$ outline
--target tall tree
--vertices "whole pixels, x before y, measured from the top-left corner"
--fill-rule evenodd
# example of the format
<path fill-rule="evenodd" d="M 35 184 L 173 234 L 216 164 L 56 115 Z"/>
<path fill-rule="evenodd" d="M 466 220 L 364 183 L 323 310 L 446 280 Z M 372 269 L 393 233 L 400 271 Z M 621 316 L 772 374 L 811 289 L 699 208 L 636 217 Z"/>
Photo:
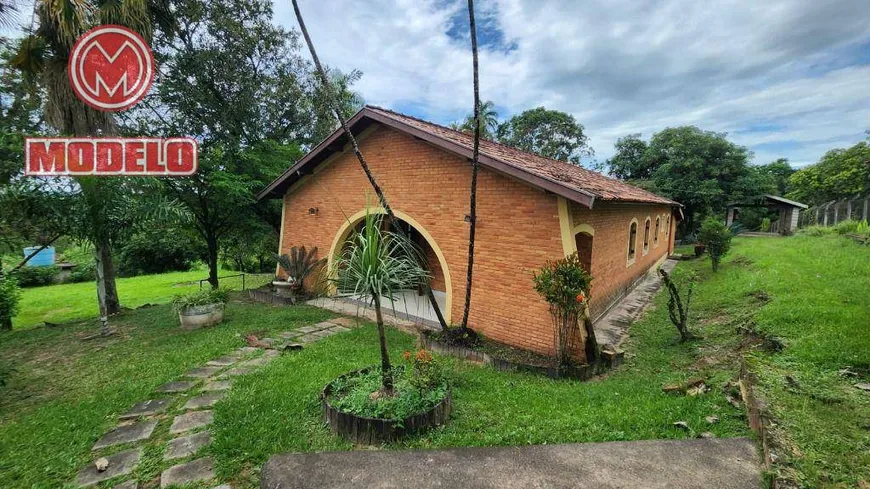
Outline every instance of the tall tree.
<path fill-rule="evenodd" d="M 255 203 L 254 194 L 276 177 L 300 155 L 300 146 L 310 140 L 312 104 L 306 91 L 307 67 L 299 55 L 298 35 L 274 25 L 271 1 L 263 0 L 230 0 L 223 2 L 209 2 L 205 0 L 178 0 L 175 4 L 178 27 L 176 36 L 157 36 L 154 45 L 155 54 L 163 66 L 162 75 L 151 94 L 127 123 L 157 134 L 182 134 L 196 138 L 200 142 L 199 171 L 193 176 L 161 180 L 166 194 L 180 203 L 193 218 L 193 226 L 205 245 L 205 260 L 209 269 L 209 284 L 218 287 L 219 260 L 222 243 L 250 219 L 275 214 L 272 203 Z"/>
<path fill-rule="evenodd" d="M 764 179 L 777 195 L 782 196 L 786 195 L 790 190 L 789 179 L 797 170 L 791 167 L 787 158 L 780 158 L 770 163 L 753 167 L 763 180 Z"/>
<path fill-rule="evenodd" d="M 789 179 L 790 191 L 788 196 L 802 202 L 813 204 L 820 204 L 832 201 L 870 193 L 870 144 L 866 141 L 862 141 L 846 149 L 833 149 L 827 152 L 817 163 L 802 168 L 794 173 Z"/>
<path fill-rule="evenodd" d="M 607 162 L 607 166 L 611 175 L 624 180 L 647 180 L 652 177 L 654 168 L 650 167 L 646 158 L 646 153 L 648 149 L 648 144 L 642 139 L 640 133 L 634 133 L 618 139 L 614 146 L 615 151 L 613 156 Z"/>
<path fill-rule="evenodd" d="M 590 146 L 582 125 L 576 121 L 574 117 L 564 112 L 538 107 L 523 112 L 513 117 L 498 127 L 497 138 L 499 142 L 519 149 L 537 154 L 544 157 L 580 165 L 582 157 L 592 156 L 594 152 Z"/>
<path fill-rule="evenodd" d="M 474 130 L 472 161 L 472 174 L 470 190 L 470 207 L 468 256 L 465 298 L 462 321 L 459 328 L 464 334 L 468 329 L 468 318 L 470 310 L 472 290 L 476 221 L 476 211 L 477 183 L 479 167 L 479 145 L 481 134 L 480 108 L 478 51 L 473 0 L 468 0 L 468 8 L 473 68 L 474 122 L 473 126 Z"/>
<path fill-rule="evenodd" d="M 477 111 L 478 116 L 475 118 L 474 112 L 466 117 L 462 123 L 453 123 L 450 125 L 452 129 L 474 134 L 475 122 L 477 119 L 481 138 L 495 140 L 499 126 L 498 118 L 498 114 L 492 101 L 487 101 L 479 104 Z"/>
<path fill-rule="evenodd" d="M 44 107 L 46 122 L 60 134 L 76 136 L 107 136 L 119 133 L 112 114 L 95 110 L 83 103 L 75 96 L 67 79 L 66 69 L 70 52 L 77 38 L 91 27 L 101 24 L 120 24 L 135 31 L 149 40 L 156 28 L 172 32 L 172 17 L 167 0 L 101 2 L 90 0 L 75 2 L 56 2 L 44 0 L 34 4 L 38 26 L 35 32 L 23 39 L 13 63 L 18 69 L 39 77 L 46 91 Z M 77 180 L 86 209 L 84 213 L 88 220 L 89 239 L 94 243 L 97 267 L 97 284 L 102 333 L 108 334 L 107 316 L 120 310 L 112 254 L 111 209 L 105 196 L 114 194 L 119 184 L 116 179 L 83 178 Z"/>

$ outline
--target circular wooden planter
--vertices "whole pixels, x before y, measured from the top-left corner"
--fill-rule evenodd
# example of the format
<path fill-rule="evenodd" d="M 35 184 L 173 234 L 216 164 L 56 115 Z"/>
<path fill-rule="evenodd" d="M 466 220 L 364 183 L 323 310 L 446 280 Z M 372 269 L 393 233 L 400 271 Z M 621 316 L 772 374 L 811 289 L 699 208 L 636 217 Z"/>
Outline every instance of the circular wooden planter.
<path fill-rule="evenodd" d="M 321 399 L 324 416 L 332 432 L 351 442 L 368 445 L 374 445 L 394 441 L 403 437 L 447 422 L 452 408 L 451 394 L 448 390 L 443 400 L 431 409 L 425 412 L 413 415 L 400 420 L 369 418 L 339 411 L 329 404 L 329 399 L 332 394 L 332 388 L 334 381 L 326 385 L 321 394 Z M 334 380 L 342 379 L 368 372 L 373 366 L 342 375 Z"/>
<path fill-rule="evenodd" d="M 183 308 L 179 312 L 179 318 L 182 329 L 191 330 L 214 325 L 220 323 L 223 319 L 225 303 L 215 303 L 199 306 L 192 306 Z"/>

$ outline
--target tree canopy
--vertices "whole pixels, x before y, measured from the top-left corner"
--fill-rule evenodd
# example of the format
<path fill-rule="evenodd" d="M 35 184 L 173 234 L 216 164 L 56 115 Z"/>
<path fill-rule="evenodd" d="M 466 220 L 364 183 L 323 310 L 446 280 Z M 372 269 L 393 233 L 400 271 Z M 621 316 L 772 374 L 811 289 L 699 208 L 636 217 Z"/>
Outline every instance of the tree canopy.
<path fill-rule="evenodd" d="M 497 138 L 500 143 L 549 158 L 579 165 L 582 157 L 590 156 L 594 153 L 584 132 L 584 127 L 576 121 L 574 117 L 564 112 L 538 107 L 523 112 L 509 119 L 498 127 Z"/>
<path fill-rule="evenodd" d="M 827 152 L 817 163 L 803 168 L 795 172 L 789 179 L 790 192 L 788 196 L 802 202 L 810 204 L 820 204 L 832 201 L 870 193 L 870 144 L 866 141 L 862 141 L 847 149 L 833 149 Z"/>

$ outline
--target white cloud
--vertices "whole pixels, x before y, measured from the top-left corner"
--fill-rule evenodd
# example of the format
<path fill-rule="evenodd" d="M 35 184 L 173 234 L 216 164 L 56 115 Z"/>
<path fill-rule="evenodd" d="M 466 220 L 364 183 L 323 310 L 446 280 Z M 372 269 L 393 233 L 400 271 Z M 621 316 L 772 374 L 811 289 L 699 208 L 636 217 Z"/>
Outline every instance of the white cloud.
<path fill-rule="evenodd" d="M 585 125 L 600 159 L 609 157 L 616 138 L 635 131 L 648 135 L 670 125 L 693 124 L 705 129 L 729 132 L 734 140 L 755 150 L 758 163 L 785 156 L 797 165 L 811 163 L 832 147 L 853 144 L 870 125 L 870 94 L 865 85 L 870 76 L 870 61 L 863 52 L 870 46 L 870 6 L 866 0 L 839 0 L 812 2 L 802 0 L 732 1 L 651 0 L 544 1 L 536 0 L 478 1 L 478 20 L 500 30 L 502 45 L 484 44 L 480 54 L 482 97 L 505 109 L 505 116 L 540 105 L 569 112 Z M 368 102 L 401 110 L 408 107 L 436 122 L 450 122 L 471 111 L 471 60 L 467 39 L 450 37 L 453 20 L 465 21 L 465 1 L 425 0 L 301 1 L 301 9 L 323 62 L 344 70 L 361 69 L 365 75 L 357 87 Z M 276 4 L 277 20 L 288 27 L 297 26 L 289 1 Z"/>

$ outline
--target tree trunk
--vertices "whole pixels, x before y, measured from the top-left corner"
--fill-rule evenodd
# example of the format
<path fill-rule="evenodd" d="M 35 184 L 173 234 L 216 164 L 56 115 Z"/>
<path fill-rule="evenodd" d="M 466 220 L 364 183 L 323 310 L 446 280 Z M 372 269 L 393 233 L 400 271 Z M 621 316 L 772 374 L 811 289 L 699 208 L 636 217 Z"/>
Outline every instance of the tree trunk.
<path fill-rule="evenodd" d="M 373 294 L 373 299 L 376 315 L 376 320 L 379 338 L 380 349 L 382 365 L 382 384 L 384 393 L 390 394 L 393 390 L 393 381 L 392 370 L 386 342 L 384 325 L 381 311 L 380 298 L 377 294 Z"/>
<path fill-rule="evenodd" d="M 476 192 L 479 163 L 480 114 L 478 55 L 476 31 L 473 0 L 468 0 L 468 9 L 470 25 L 470 32 L 473 60 L 474 124 L 474 130 L 472 164 L 472 176 L 470 194 L 470 216 L 469 239 L 465 299 L 462 321 L 460 326 L 461 330 L 466 330 L 469 316 L 472 291 L 475 237 L 476 227 Z"/>
<path fill-rule="evenodd" d="M 0 318 L 0 330 L 7 331 L 11 331 L 12 329 L 12 318 L 8 318 L 4 317 L 5 318 Z"/>
<path fill-rule="evenodd" d="M 588 308 L 583 314 L 583 320 L 586 337 L 584 347 L 586 358 L 586 362 L 591 365 L 598 362 L 600 355 L 600 351 L 592 322 L 588 314 Z"/>
<path fill-rule="evenodd" d="M 97 291 L 97 297 L 99 310 L 100 332 L 101 336 L 108 336 L 112 333 L 108 323 L 108 308 L 106 284 L 104 275 L 105 271 L 105 267 L 103 261 L 103 256 L 98 247 L 95 253 L 95 267 Z"/>
<path fill-rule="evenodd" d="M 207 263 L 209 270 L 209 274 L 208 281 L 212 288 L 218 288 L 219 284 L 218 273 L 218 245 L 217 238 L 211 234 L 206 237 L 207 245 Z"/>
<path fill-rule="evenodd" d="M 95 253 L 97 256 L 97 266 L 102 268 L 101 275 L 98 271 L 98 277 L 102 276 L 103 287 L 105 291 L 105 301 L 106 311 L 108 315 L 116 314 L 120 312 L 120 305 L 116 283 L 116 274 L 113 261 L 111 243 L 106 239 L 100 239 L 95 245 Z"/>

